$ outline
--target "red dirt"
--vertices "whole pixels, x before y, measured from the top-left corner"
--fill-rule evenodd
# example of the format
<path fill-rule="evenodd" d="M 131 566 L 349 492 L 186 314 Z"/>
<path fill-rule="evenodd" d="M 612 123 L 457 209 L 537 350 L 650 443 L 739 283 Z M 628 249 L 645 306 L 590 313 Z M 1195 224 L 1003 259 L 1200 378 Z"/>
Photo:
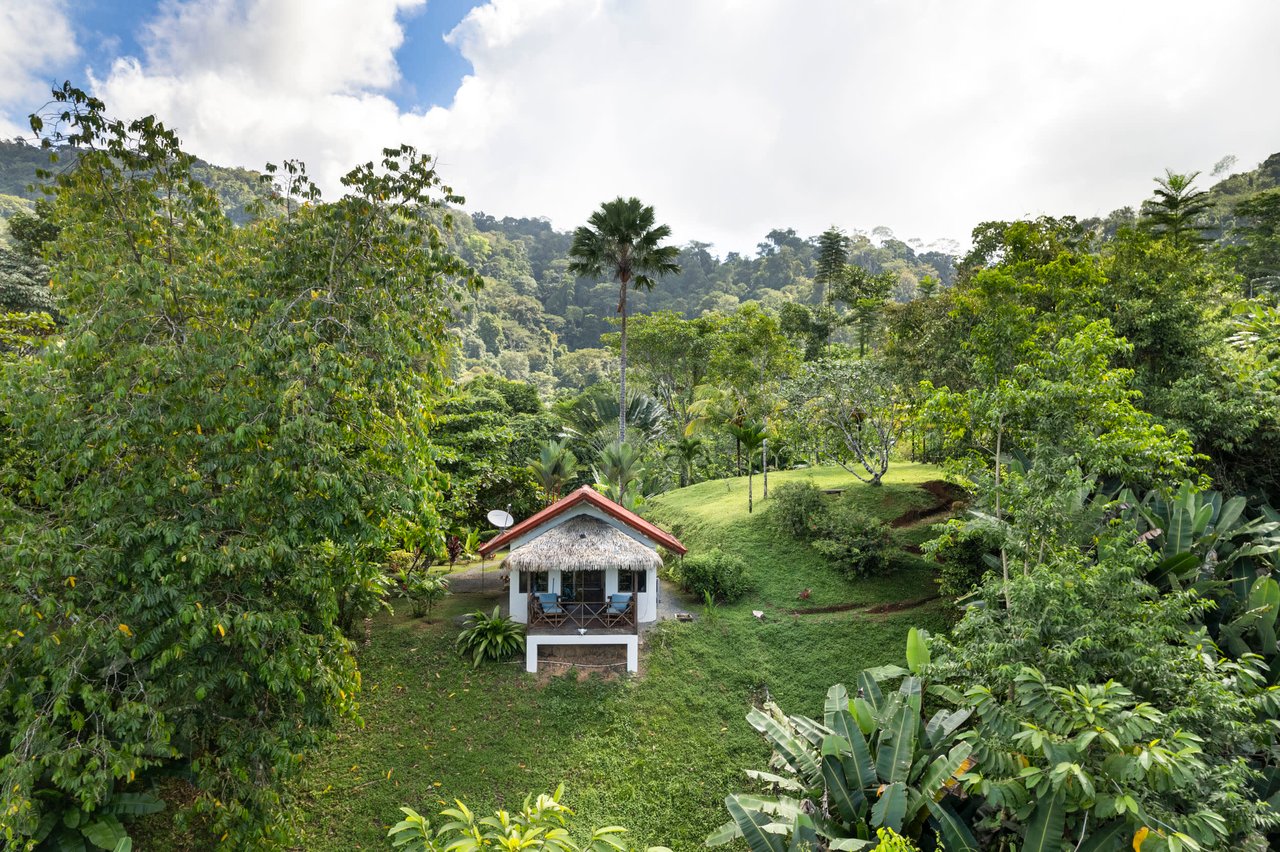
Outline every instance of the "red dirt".
<path fill-rule="evenodd" d="M 881 604 L 871 607 L 865 611 L 869 614 L 881 614 L 897 612 L 917 607 L 935 600 L 939 599 L 941 595 L 931 595 L 926 597 L 905 601 L 901 601 Z"/>
<path fill-rule="evenodd" d="M 866 614 L 881 614 L 897 612 L 917 607 L 938 599 L 940 595 L 933 595 L 905 601 L 885 603 L 863 608 L 863 604 L 849 603 L 790 610 L 786 614 L 795 615 L 807 615 L 824 614 L 857 610 L 861 610 Z"/>
<path fill-rule="evenodd" d="M 921 508 L 910 509 L 889 523 L 892 528 L 900 528 L 912 525 L 927 519 L 950 511 L 954 503 L 963 498 L 963 493 L 953 485 L 941 480 L 933 480 L 920 484 L 920 488 L 935 497 L 936 502 L 929 506 Z"/>

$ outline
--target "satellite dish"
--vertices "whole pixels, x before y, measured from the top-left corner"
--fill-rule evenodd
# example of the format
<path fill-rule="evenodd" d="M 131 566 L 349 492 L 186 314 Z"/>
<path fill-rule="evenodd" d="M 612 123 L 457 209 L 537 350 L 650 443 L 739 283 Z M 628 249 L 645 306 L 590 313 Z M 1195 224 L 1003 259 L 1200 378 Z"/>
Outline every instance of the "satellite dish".
<path fill-rule="evenodd" d="M 508 512 L 500 509 L 496 509 L 487 512 L 487 519 L 491 525 L 501 530 L 506 530 L 514 524 L 514 517 Z"/>

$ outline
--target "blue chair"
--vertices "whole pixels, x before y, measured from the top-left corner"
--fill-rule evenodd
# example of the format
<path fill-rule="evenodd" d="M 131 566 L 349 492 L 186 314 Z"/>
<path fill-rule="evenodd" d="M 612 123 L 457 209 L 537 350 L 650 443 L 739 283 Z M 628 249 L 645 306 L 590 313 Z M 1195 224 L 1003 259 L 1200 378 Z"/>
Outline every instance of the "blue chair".
<path fill-rule="evenodd" d="M 612 624 L 624 619 L 630 613 L 633 602 L 633 595 L 629 593 L 617 593 L 609 596 L 609 602 L 604 613 L 604 617 L 607 624 Z"/>
<path fill-rule="evenodd" d="M 567 613 L 564 608 L 560 605 L 559 596 L 554 593 L 537 593 L 536 597 L 538 601 L 539 607 L 543 616 L 553 621 L 558 621 L 563 620 Z"/>

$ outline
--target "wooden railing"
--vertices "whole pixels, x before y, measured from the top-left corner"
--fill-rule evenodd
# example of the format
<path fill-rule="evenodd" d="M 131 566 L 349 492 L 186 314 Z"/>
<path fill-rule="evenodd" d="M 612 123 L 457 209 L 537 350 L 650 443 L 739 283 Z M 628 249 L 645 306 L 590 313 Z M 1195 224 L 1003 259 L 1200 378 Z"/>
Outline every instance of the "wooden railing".
<path fill-rule="evenodd" d="M 528 597 L 528 629 L 550 629 L 558 633 L 570 633 L 576 630 L 605 629 L 622 629 L 633 631 L 637 628 L 637 598 L 633 594 L 625 610 L 620 613 L 609 613 L 609 602 L 558 602 L 563 613 L 549 613 L 544 610 L 536 594 L 530 593 Z"/>

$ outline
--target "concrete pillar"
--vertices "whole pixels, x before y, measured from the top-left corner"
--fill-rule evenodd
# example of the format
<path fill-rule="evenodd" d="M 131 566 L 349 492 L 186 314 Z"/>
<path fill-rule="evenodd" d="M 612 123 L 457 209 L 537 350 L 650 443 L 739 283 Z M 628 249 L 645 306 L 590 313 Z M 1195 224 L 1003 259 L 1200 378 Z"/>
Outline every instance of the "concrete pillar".
<path fill-rule="evenodd" d="M 528 637 L 526 643 L 526 671 L 532 673 L 536 673 L 538 669 L 538 640 L 532 637 Z"/>

